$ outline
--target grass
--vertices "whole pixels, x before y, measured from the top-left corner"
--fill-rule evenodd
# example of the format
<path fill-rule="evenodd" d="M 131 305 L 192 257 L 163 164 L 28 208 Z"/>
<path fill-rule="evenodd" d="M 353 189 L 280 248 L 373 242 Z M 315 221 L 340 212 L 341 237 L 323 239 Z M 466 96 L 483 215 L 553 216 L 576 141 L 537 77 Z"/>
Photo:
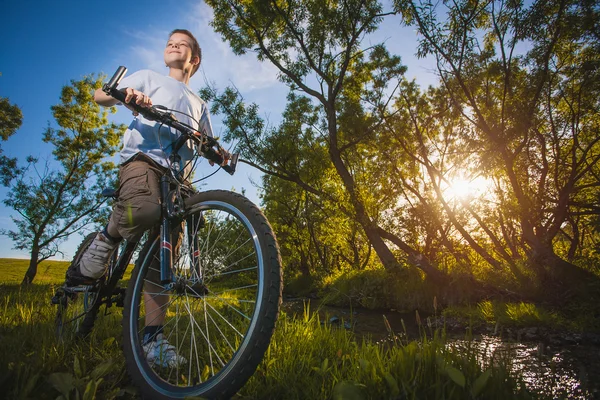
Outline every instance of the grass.
<path fill-rule="evenodd" d="M 305 311 L 302 317 L 294 319 L 284 315 L 276 331 L 270 348 L 258 370 L 241 392 L 241 397 L 247 398 L 326 399 L 394 399 L 398 398 L 415 399 L 458 399 L 481 398 L 491 399 L 530 398 L 530 394 L 523 389 L 518 379 L 507 374 L 508 360 L 482 359 L 473 348 L 458 353 L 449 348 L 442 333 L 438 331 L 428 340 L 424 334 L 422 341 L 403 341 L 393 332 L 389 332 L 392 345 L 382 345 L 365 340 L 358 343 L 351 332 L 321 323 L 316 316 Z"/>
<path fill-rule="evenodd" d="M 38 265 L 38 271 L 35 278 L 35 284 L 58 284 L 64 281 L 65 272 L 71 262 L 65 261 L 61 261 L 45 260 Z M 3 283 L 9 283 L 20 284 L 29 266 L 29 260 L 21 259 L 0 258 L 0 269 Z"/>
<path fill-rule="evenodd" d="M 528 302 L 508 302 L 488 300 L 484 300 L 473 306 L 463 306 L 457 305 L 446 308 L 442 314 L 448 317 L 456 317 L 465 321 L 469 321 L 469 324 L 475 327 L 486 325 L 493 325 L 497 327 L 518 328 L 534 327 L 557 331 L 586 332 L 600 332 L 600 321 L 596 318 L 589 317 L 598 311 L 598 304 L 590 304 L 589 307 L 573 311 L 566 307 L 560 311 L 548 309 L 541 305 Z"/>
<path fill-rule="evenodd" d="M 238 399 L 418 399 L 518 399 L 541 398 L 527 392 L 521 378 L 510 374 L 510 359 L 483 357 L 475 346 L 448 346 L 443 331 L 424 331 L 420 341 L 408 341 L 389 329 L 387 344 L 379 344 L 366 340 L 357 341 L 352 332 L 323 323 L 306 307 L 305 312 L 297 317 L 282 313 L 267 354 L 255 373 L 238 395 Z M 55 308 L 49 304 L 55 286 L 61 282 L 65 266 L 59 265 L 60 272 L 48 267 L 43 283 L 19 287 L 23 266 L 17 262 L 3 264 L 7 282 L 0 284 L 0 393 L 10 399 L 134 399 L 138 397 L 126 374 L 121 349 L 121 311 L 113 309 L 111 314 L 101 316 L 89 338 L 77 343 L 63 343 L 55 339 L 54 330 Z"/>

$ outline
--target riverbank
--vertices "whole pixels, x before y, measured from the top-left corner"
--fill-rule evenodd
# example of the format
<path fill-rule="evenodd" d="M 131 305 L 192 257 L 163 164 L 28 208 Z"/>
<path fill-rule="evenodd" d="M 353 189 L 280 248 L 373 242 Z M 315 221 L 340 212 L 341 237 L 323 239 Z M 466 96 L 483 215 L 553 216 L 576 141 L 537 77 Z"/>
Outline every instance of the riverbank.
<path fill-rule="evenodd" d="M 319 299 L 297 298 L 287 298 L 283 305 L 283 311 L 297 319 L 307 308 L 324 325 L 352 332 L 357 342 L 370 342 L 389 347 L 400 346 L 415 340 L 422 342 L 443 334 L 446 345 L 462 351 L 475 349 L 481 360 L 495 359 L 499 362 L 510 362 L 512 372 L 521 376 L 527 388 L 549 398 L 582 399 L 600 399 L 600 333 L 569 331 L 563 327 L 556 329 L 546 326 L 507 326 L 497 323 L 483 323 L 455 315 L 439 315 L 415 312 L 398 312 L 394 310 L 373 310 L 357 307 L 342 307 L 319 304 Z"/>

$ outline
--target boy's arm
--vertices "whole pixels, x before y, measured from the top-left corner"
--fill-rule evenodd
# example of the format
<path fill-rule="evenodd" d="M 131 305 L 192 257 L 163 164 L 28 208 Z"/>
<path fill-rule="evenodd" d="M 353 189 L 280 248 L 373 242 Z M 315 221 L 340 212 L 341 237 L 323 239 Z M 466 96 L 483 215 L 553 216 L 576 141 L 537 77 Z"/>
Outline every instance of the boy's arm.
<path fill-rule="evenodd" d="M 118 87 L 121 90 L 126 94 L 125 105 L 126 107 L 131 109 L 128 104 L 132 101 L 143 107 L 148 107 L 152 106 L 152 102 L 148 96 L 144 95 L 145 83 L 147 79 L 148 71 L 141 70 L 143 71 L 138 71 L 122 79 Z M 97 89 L 94 93 L 94 99 L 97 104 L 108 107 L 120 104 L 120 102 L 108 95 L 101 89 Z"/>
<path fill-rule="evenodd" d="M 97 104 L 108 107 L 116 105 L 119 101 L 109 96 L 105 93 L 104 93 L 102 89 L 96 89 L 94 93 L 94 100 Z"/>

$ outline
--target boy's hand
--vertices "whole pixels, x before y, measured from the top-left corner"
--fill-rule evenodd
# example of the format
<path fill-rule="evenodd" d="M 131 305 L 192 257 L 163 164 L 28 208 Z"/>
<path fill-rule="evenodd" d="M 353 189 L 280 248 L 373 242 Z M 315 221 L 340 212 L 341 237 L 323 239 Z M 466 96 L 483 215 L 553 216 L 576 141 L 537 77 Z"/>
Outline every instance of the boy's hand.
<path fill-rule="evenodd" d="M 222 155 L 223 159 L 223 162 L 219 165 L 222 166 L 228 165 L 228 162 L 231 158 L 231 153 L 230 153 L 224 149 L 221 150 L 223 151 L 216 150 L 216 153 Z M 213 161 L 209 160 L 209 164 L 213 167 L 215 163 Z"/>
<path fill-rule="evenodd" d="M 133 101 L 138 105 L 142 107 L 148 108 L 152 106 L 152 102 L 150 97 L 139 91 L 132 88 L 124 88 L 124 92 L 126 96 L 124 105 L 132 111 L 134 116 L 137 116 L 139 114 L 129 105 Z"/>

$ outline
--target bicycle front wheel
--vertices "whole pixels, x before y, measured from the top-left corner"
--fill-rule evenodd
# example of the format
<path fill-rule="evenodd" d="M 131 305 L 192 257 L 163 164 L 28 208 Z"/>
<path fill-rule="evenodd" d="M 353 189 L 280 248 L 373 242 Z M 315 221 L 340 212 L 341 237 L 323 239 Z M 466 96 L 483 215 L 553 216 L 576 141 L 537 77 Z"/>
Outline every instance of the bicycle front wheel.
<path fill-rule="evenodd" d="M 174 241 L 172 278 L 170 287 L 161 284 L 159 255 L 161 244 L 159 238 L 150 239 L 140 254 L 130 281 L 124 309 L 124 351 L 129 373 L 145 397 L 162 399 L 183 398 L 190 396 L 209 398 L 228 398 L 237 392 L 253 374 L 267 349 L 279 311 L 282 286 L 280 255 L 273 231 L 261 211 L 243 196 L 229 191 L 208 191 L 196 195 L 186 201 L 187 212 L 183 223 L 174 229 Z M 144 343 L 145 325 L 163 326 L 159 341 Z"/>

